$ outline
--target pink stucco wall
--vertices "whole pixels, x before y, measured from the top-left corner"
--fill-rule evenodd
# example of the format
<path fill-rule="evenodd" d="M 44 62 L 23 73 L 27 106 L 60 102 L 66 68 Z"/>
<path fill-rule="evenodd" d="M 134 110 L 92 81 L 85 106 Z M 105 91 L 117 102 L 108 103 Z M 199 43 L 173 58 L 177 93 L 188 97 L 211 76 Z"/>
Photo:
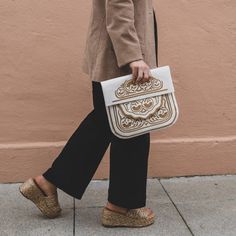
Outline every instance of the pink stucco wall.
<path fill-rule="evenodd" d="M 91 82 L 87 76 L 82 73 L 80 66 L 85 40 L 91 1 L 84 0 L 78 1 L 53 0 L 49 1 L 16 0 L 16 1 L 0 1 L 0 104 L 0 182 L 10 182 L 21 181 L 31 176 L 39 174 L 49 166 L 63 147 L 66 141 L 82 120 L 92 108 Z M 175 125 L 170 128 L 152 134 L 149 168 L 149 176 L 173 176 L 236 173 L 236 92 L 236 1 L 230 1 L 214 0 L 194 1 L 153 0 L 157 16 L 159 35 L 159 65 L 170 65 L 176 91 L 176 95 L 180 111 L 179 119 Z M 108 178 L 109 161 L 109 148 L 94 178 Z"/>

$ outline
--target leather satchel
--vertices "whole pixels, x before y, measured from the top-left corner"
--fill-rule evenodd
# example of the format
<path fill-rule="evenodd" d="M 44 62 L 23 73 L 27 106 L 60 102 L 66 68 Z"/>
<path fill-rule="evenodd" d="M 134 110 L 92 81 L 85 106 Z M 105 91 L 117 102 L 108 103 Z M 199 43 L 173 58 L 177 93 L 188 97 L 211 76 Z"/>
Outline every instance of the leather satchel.
<path fill-rule="evenodd" d="M 164 66 L 151 69 L 150 70 L 151 75 L 149 81 L 141 83 L 139 82 L 135 84 L 131 74 L 103 81 L 101 83 L 106 109 L 110 127 L 113 134 L 120 138 L 127 139 L 125 138 L 130 138 L 171 126 L 175 123 L 178 117 L 179 111 L 174 92 L 174 88 L 172 80 L 169 66 Z"/>

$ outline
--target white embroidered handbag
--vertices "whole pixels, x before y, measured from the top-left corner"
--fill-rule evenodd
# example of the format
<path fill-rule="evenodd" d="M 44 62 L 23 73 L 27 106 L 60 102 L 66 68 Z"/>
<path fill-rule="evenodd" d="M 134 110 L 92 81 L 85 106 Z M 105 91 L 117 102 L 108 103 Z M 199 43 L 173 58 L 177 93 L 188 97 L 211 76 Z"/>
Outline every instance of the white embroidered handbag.
<path fill-rule="evenodd" d="M 108 119 L 111 130 L 117 137 L 126 139 L 140 135 L 152 131 L 171 126 L 176 122 L 179 112 L 174 92 L 174 87 L 173 85 L 169 66 L 164 66 L 150 69 L 151 76 L 148 82 L 135 84 L 132 78 L 132 74 L 127 75 L 103 81 L 101 83 Z"/>

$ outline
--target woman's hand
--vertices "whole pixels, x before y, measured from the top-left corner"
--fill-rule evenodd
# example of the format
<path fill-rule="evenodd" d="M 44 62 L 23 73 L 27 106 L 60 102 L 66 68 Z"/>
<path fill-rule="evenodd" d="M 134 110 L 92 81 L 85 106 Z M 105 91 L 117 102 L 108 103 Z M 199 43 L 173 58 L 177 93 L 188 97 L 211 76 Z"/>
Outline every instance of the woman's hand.
<path fill-rule="evenodd" d="M 129 62 L 129 66 L 132 70 L 132 76 L 135 83 L 141 83 L 145 82 L 149 80 L 151 74 L 150 73 L 150 69 L 148 65 L 142 60 L 136 60 L 138 61 L 134 61 L 130 63 Z"/>

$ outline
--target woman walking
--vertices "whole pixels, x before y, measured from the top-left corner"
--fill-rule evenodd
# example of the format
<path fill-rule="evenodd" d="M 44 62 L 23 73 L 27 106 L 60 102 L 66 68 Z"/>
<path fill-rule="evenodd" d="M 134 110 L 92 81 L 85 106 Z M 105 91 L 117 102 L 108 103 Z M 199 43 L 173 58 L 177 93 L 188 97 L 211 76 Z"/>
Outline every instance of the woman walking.
<path fill-rule="evenodd" d="M 155 13 L 152 4 L 152 0 L 93 0 L 91 13 L 82 67 L 84 72 L 89 75 L 92 84 L 93 110 L 87 115 L 74 132 L 58 156 L 47 170 L 39 176 L 31 177 L 22 184 L 19 189 L 21 193 L 38 207 L 45 216 L 52 218 L 59 216 L 62 210 L 58 201 L 57 188 L 76 198 L 81 199 L 110 143 L 110 173 L 107 203 L 102 210 L 101 221 L 103 226 L 118 226 L 137 227 L 148 226 L 154 222 L 155 214 L 150 208 L 146 207 L 146 189 L 148 162 L 150 143 L 150 133 L 127 139 L 120 139 L 112 133 L 109 126 L 100 82 L 120 76 L 132 73 L 135 83 L 143 83 L 149 79 L 151 68 L 157 67 L 157 41 Z"/>

